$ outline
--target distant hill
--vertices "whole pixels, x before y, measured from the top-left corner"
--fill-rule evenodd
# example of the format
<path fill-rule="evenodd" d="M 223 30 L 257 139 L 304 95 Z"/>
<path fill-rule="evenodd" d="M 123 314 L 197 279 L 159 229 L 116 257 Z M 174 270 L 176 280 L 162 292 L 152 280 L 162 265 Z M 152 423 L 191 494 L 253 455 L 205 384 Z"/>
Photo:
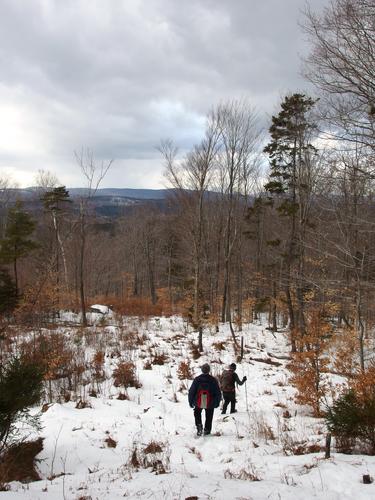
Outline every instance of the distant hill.
<path fill-rule="evenodd" d="M 97 214 L 105 217 L 114 218 L 128 214 L 143 205 L 152 205 L 163 211 L 167 209 L 167 197 L 173 193 L 173 189 L 142 189 L 120 188 L 103 188 L 97 190 L 92 200 L 92 204 Z M 41 205 L 40 198 L 40 190 L 36 187 L 29 187 L 20 189 L 13 189 L 13 199 L 22 199 L 29 210 L 34 211 L 40 209 Z M 87 189 L 83 188 L 67 188 L 73 201 L 81 196 L 85 196 Z"/>
<path fill-rule="evenodd" d="M 175 190 L 171 189 L 143 189 L 121 188 L 101 188 L 96 191 L 95 197 L 128 198 L 138 200 L 163 200 Z M 27 187 L 29 188 L 13 189 L 15 197 L 27 198 L 34 197 L 36 192 L 40 189 L 36 187 Z M 67 189 L 72 197 L 75 197 L 83 195 L 87 192 L 87 188 L 80 188 L 68 187 Z"/>
<path fill-rule="evenodd" d="M 98 189 L 95 195 L 96 197 L 129 198 L 139 200 L 162 200 L 166 198 L 174 190 L 170 189 L 142 189 L 120 188 L 102 188 Z M 86 192 L 86 188 L 67 188 L 71 196 L 80 196 Z"/>
<path fill-rule="evenodd" d="M 162 211 L 167 211 L 171 209 L 167 199 L 176 191 L 173 189 L 143 189 L 121 188 L 101 188 L 96 191 L 95 196 L 91 199 L 91 204 L 94 208 L 97 214 L 105 217 L 114 218 L 129 214 L 141 206 L 152 206 Z M 13 189 L 13 199 L 15 200 L 19 198 L 23 200 L 29 210 L 33 211 L 41 209 L 40 194 L 40 189 L 36 187 L 30 187 L 19 189 Z M 74 203 L 80 196 L 85 196 L 87 188 L 67 188 Z M 209 192 L 205 195 L 211 197 L 221 196 L 218 193 Z"/>

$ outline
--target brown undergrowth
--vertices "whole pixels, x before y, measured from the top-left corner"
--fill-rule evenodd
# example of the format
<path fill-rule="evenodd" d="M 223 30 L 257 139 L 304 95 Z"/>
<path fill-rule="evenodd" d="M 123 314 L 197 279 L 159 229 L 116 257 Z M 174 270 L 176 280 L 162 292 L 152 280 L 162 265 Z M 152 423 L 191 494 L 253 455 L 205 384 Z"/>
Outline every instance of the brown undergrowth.
<path fill-rule="evenodd" d="M 17 443 L 8 447 L 3 453 L 0 460 L 0 490 L 7 490 L 6 483 L 13 481 L 28 482 L 40 480 L 40 477 L 36 469 L 36 457 L 43 449 L 43 438 L 38 438 L 37 440 L 33 441 Z"/>

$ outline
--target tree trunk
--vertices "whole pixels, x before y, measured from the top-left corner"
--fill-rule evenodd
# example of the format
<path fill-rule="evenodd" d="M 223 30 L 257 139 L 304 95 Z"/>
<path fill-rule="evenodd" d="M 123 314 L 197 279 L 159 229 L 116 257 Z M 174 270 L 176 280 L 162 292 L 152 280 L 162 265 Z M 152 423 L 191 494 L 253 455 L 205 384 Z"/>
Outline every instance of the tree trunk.
<path fill-rule="evenodd" d="M 277 331 L 277 308 L 276 303 L 277 295 L 276 286 L 276 282 L 274 278 L 272 281 L 272 296 L 271 309 L 271 313 L 272 331 L 275 332 Z"/>
<path fill-rule="evenodd" d="M 295 323 L 294 312 L 291 295 L 290 291 L 290 287 L 289 283 L 285 286 L 285 291 L 287 304 L 289 316 L 289 325 L 291 340 L 291 349 L 292 353 L 297 351 L 296 345 L 295 334 Z"/>
<path fill-rule="evenodd" d="M 150 243 L 148 239 L 146 241 L 146 254 L 148 273 L 149 288 L 150 296 L 153 305 L 155 305 L 157 301 L 156 291 L 155 287 L 154 266 L 154 262 L 151 255 Z"/>
<path fill-rule="evenodd" d="M 53 213 L 53 222 L 57 240 L 58 244 L 59 245 L 63 263 L 64 273 L 64 278 L 66 290 L 68 290 L 69 283 L 68 282 L 68 274 L 67 263 L 64 245 L 61 236 L 59 229 L 57 220 L 56 215 L 57 214 Z"/>
<path fill-rule="evenodd" d="M 17 259 L 15 258 L 13 262 L 14 275 L 15 279 L 15 285 L 17 296 L 19 295 L 18 282 L 18 276 L 17 263 Z"/>
<path fill-rule="evenodd" d="M 168 259 L 168 264 L 167 279 L 168 295 L 170 304 L 173 305 L 172 285 L 172 246 L 171 244 L 169 248 Z"/>
<path fill-rule="evenodd" d="M 241 332 L 242 330 L 242 309 L 243 287 L 243 276 L 241 248 L 240 246 L 239 253 L 237 260 L 237 293 L 237 319 L 238 331 Z"/>
<path fill-rule="evenodd" d="M 201 326 L 199 326 L 198 331 L 198 348 L 199 352 L 203 352 L 203 327 Z"/>
<path fill-rule="evenodd" d="M 361 306 L 361 292 L 358 285 L 356 301 L 356 321 L 355 321 L 358 338 L 359 346 L 359 353 L 361 370 L 364 371 L 365 369 L 365 363 L 364 340 L 364 327 L 362 319 Z"/>
<path fill-rule="evenodd" d="M 84 277 L 85 248 L 85 242 L 86 238 L 85 229 L 85 216 L 82 211 L 80 218 L 80 257 L 79 280 L 79 289 L 81 309 L 81 316 L 82 326 L 87 327 L 86 305 L 85 300 Z M 83 207 L 80 208 L 83 210 Z"/>

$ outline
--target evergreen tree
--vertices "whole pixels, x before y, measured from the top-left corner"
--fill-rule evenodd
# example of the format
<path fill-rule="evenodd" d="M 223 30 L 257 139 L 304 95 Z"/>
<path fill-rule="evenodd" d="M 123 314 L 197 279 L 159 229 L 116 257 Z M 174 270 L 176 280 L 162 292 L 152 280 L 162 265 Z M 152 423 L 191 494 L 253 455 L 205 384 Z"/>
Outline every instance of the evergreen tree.
<path fill-rule="evenodd" d="M 375 385 L 370 385 L 366 397 L 362 397 L 359 393 L 352 389 L 342 395 L 333 403 L 332 407 L 329 407 L 325 417 L 328 429 L 336 438 L 341 446 L 346 444 L 349 448 L 354 445 L 356 441 L 361 445 L 367 445 L 371 454 L 375 455 Z"/>
<path fill-rule="evenodd" d="M 278 115 L 272 117 L 272 124 L 269 130 L 271 137 L 270 143 L 265 147 L 264 152 L 268 154 L 270 159 L 270 181 L 264 186 L 271 196 L 285 194 L 283 202 L 278 209 L 282 215 L 293 215 L 298 208 L 297 197 L 297 191 L 307 188 L 305 176 L 303 171 L 316 151 L 315 147 L 309 142 L 316 127 L 309 119 L 308 113 L 316 102 L 303 94 L 296 93 L 290 96 L 286 96 L 281 105 L 281 110 Z"/>
<path fill-rule="evenodd" d="M 45 209 L 53 212 L 57 212 L 61 211 L 62 207 L 61 205 L 65 203 L 70 203 L 71 201 L 69 198 L 69 192 L 65 186 L 60 186 L 47 191 L 41 196 L 41 200 L 43 203 Z"/>
<path fill-rule="evenodd" d="M 17 428 L 16 424 L 20 422 L 25 422 L 38 428 L 39 424 L 39 415 L 34 416 L 30 414 L 29 407 L 36 405 L 41 399 L 43 391 L 43 372 L 40 366 L 25 358 L 19 357 L 13 357 L 6 363 L 0 364 L 0 454 L 6 445 L 9 439 L 17 435 Z"/>
<path fill-rule="evenodd" d="M 272 139 L 263 151 L 269 155 L 270 163 L 270 170 L 269 181 L 265 186 L 272 199 L 279 198 L 277 209 L 282 216 L 289 218 L 289 235 L 286 243 L 287 247 L 284 256 L 285 265 L 284 288 L 289 314 L 289 324 L 292 335 L 292 351 L 296 350 L 294 335 L 294 331 L 298 326 L 299 332 L 303 336 L 305 329 L 303 287 L 302 283 L 304 270 L 304 250 L 303 246 L 308 215 L 309 205 L 308 201 L 312 191 L 312 171 L 313 159 L 316 154 L 316 149 L 311 142 L 317 126 L 310 120 L 310 112 L 316 101 L 302 94 L 296 93 L 290 96 L 286 96 L 281 105 L 281 110 L 278 115 L 272 117 L 272 124 L 269 130 Z M 291 265 L 297 261 L 296 293 L 298 305 L 298 311 L 294 310 L 291 287 Z"/>
<path fill-rule="evenodd" d="M 18 200 L 14 207 L 9 210 L 4 238 L 0 242 L 0 261 L 5 264 L 13 264 L 14 276 L 16 289 L 18 292 L 18 275 L 17 264 L 19 259 L 24 257 L 33 250 L 38 247 L 37 243 L 30 239 L 36 224 L 28 213 L 24 211 L 21 202 Z"/>
<path fill-rule="evenodd" d="M 17 290 L 16 286 L 9 273 L 6 269 L 0 269 L 0 315 L 9 313 L 16 307 L 18 299 L 17 296 Z"/>

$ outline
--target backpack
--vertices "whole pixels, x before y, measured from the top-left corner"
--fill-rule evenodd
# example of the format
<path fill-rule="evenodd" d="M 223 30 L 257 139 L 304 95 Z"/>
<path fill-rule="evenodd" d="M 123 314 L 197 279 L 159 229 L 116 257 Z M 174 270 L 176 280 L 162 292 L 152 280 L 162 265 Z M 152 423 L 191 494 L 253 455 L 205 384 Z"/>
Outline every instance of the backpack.
<path fill-rule="evenodd" d="M 231 392 L 235 389 L 234 384 L 234 378 L 233 376 L 234 374 L 232 370 L 224 370 L 220 378 L 220 383 L 222 392 Z"/>
<path fill-rule="evenodd" d="M 196 406 L 201 409 L 206 409 L 210 408 L 212 400 L 212 396 L 211 392 L 209 388 L 209 383 L 207 382 L 201 382 L 199 386 L 197 391 Z"/>

